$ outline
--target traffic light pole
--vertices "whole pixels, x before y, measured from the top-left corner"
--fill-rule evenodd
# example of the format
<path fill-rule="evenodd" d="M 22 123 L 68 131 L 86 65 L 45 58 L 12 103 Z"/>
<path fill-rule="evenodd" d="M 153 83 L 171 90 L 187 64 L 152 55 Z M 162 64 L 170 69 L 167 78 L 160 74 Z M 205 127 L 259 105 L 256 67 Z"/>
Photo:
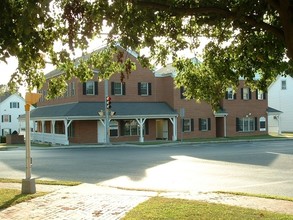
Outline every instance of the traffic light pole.
<path fill-rule="evenodd" d="M 104 99 L 105 101 L 105 140 L 106 144 L 110 144 L 109 131 L 109 109 L 107 107 L 107 98 L 109 94 L 108 91 L 108 79 L 105 79 L 105 93 L 104 91 L 105 95 Z"/>

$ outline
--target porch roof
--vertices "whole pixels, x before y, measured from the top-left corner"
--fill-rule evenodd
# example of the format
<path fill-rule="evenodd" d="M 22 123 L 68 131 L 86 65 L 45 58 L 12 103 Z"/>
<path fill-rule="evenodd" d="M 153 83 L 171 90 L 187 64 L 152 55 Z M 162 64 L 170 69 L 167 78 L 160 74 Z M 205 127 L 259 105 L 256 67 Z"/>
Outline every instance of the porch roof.
<path fill-rule="evenodd" d="M 97 118 L 101 117 L 98 113 L 99 111 L 104 110 L 104 102 L 80 102 L 76 103 L 68 103 L 59 105 L 39 107 L 31 111 L 30 115 L 31 119 L 45 119 L 64 118 L 72 119 L 76 118 L 84 119 Z M 112 106 L 111 111 L 117 112 L 113 118 L 118 118 L 141 117 L 173 117 L 178 115 L 176 111 L 167 104 L 163 102 L 114 102 L 110 105 Z"/>

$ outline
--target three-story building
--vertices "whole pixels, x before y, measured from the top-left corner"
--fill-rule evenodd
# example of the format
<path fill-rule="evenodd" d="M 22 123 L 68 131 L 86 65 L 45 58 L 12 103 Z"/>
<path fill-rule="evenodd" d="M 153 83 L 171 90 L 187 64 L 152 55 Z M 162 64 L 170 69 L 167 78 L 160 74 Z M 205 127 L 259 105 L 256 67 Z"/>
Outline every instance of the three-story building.
<path fill-rule="evenodd" d="M 231 136 L 267 134 L 267 118 L 266 114 L 267 104 L 266 94 L 259 91 L 252 91 L 243 85 L 245 81 L 241 81 L 238 90 L 234 92 L 228 90 L 226 98 L 222 103 L 222 111 L 214 113 L 210 105 L 206 103 L 197 103 L 193 100 L 186 100 L 183 95 L 183 89 L 175 88 L 174 81 L 175 71 L 170 65 L 155 72 L 141 66 L 134 55 L 128 51 L 124 51 L 138 67 L 131 73 L 128 79 L 121 82 L 119 73 L 112 75 L 108 80 L 100 82 L 97 74 L 90 80 L 86 82 L 80 82 L 76 77 L 68 81 L 68 88 L 64 96 L 53 100 L 46 100 L 47 83 L 41 91 L 43 97 L 38 104 L 38 108 L 31 112 L 31 119 L 35 121 L 35 130 L 32 134 L 32 141 L 48 142 L 56 144 L 85 143 L 106 143 L 106 137 L 105 132 L 109 134 L 111 142 L 124 142 L 129 141 L 172 140 L 198 138 L 223 137 Z M 106 129 L 105 104 L 106 95 L 111 97 L 111 108 L 109 112 L 109 129 Z M 55 69 L 46 75 L 47 80 L 63 73 Z"/>

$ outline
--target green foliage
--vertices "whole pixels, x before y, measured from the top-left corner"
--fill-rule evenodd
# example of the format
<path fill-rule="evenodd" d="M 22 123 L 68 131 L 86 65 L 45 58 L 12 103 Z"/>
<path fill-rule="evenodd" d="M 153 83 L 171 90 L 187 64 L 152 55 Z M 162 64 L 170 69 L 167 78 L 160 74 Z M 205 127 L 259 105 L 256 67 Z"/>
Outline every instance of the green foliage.
<path fill-rule="evenodd" d="M 264 90 L 275 79 L 276 75 L 281 73 L 293 75 L 293 6 L 291 0 L 277 0 L 273 1 L 261 0 L 256 1 L 242 0 L 227 1 L 197 0 L 162 0 L 157 1 L 143 0 L 98 0 L 94 1 L 82 0 L 52 0 L 24 1 L 2 0 L 0 10 L 0 59 L 5 61 L 9 56 L 17 56 L 19 63 L 18 68 L 10 82 L 11 87 L 25 84 L 29 90 L 42 87 L 45 80 L 43 70 L 48 59 L 59 69 L 65 72 L 65 76 L 58 81 L 50 82 L 52 97 L 64 91 L 65 81 L 75 76 L 84 81 L 93 76 L 92 69 L 100 70 L 101 78 L 105 78 L 116 72 L 121 72 L 121 81 L 133 68 L 133 64 L 128 60 L 123 60 L 123 67 L 118 57 L 111 60 L 113 64 L 108 60 L 111 56 L 104 54 L 99 55 L 91 54 L 95 57 L 82 61 L 72 61 L 77 49 L 86 53 L 89 41 L 100 35 L 106 24 L 110 29 L 108 39 L 109 43 L 118 43 L 124 48 L 139 51 L 144 48 L 148 48 L 151 53 L 147 56 L 139 55 L 139 59 L 145 67 L 151 63 L 164 65 L 168 59 L 177 60 L 175 66 L 179 68 L 177 80 L 178 84 L 188 87 L 186 94 L 191 97 L 209 102 L 216 108 L 218 102 L 227 86 L 236 86 L 238 77 L 244 77 L 254 87 L 258 87 Z M 197 56 L 195 49 L 199 47 L 202 37 L 206 37 L 210 42 L 206 46 L 199 65 L 192 67 L 191 63 L 177 57 L 177 51 L 188 49 Z M 256 83 L 254 78 L 256 73 L 261 77 Z M 61 48 L 55 48 L 57 43 Z M 211 91 L 207 95 L 205 91 Z"/>

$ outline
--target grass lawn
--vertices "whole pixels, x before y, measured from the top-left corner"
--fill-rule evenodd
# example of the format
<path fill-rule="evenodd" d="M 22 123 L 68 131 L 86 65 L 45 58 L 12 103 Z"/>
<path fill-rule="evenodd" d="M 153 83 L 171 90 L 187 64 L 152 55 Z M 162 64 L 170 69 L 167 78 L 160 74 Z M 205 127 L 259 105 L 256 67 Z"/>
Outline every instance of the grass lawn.
<path fill-rule="evenodd" d="M 264 211 L 231 206 L 190 200 L 177 199 L 173 199 L 160 197 L 153 197 L 147 201 L 140 204 L 132 210 L 126 214 L 123 220 L 134 220 L 138 219 L 151 220 L 151 219 L 156 220 L 164 219 L 173 220 L 178 219 L 183 220 L 188 219 L 192 220 L 199 219 L 224 219 L 222 220 L 231 219 L 271 219 L 293 219 L 293 215 L 278 214 L 276 213 Z"/>
<path fill-rule="evenodd" d="M 47 194 L 48 193 L 41 192 L 35 193 L 37 194 L 22 194 L 20 190 L 14 189 L 0 189 L 0 210 L 16 204 L 19 203 Z"/>

